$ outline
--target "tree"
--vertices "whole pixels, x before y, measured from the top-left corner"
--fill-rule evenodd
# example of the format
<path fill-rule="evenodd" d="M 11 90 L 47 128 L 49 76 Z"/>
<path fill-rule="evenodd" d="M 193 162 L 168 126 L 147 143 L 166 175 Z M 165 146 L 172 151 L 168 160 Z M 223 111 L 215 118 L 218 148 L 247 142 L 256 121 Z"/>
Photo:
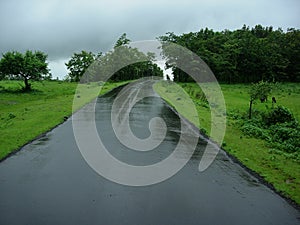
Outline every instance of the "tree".
<path fill-rule="evenodd" d="M 42 52 L 38 51 L 33 52 L 28 50 L 23 54 L 19 52 L 12 51 L 14 52 L 8 52 L 4 54 L 0 61 L 0 78 L 17 79 L 23 79 L 25 84 L 24 91 L 28 91 L 31 90 L 31 85 L 28 80 L 36 80 L 47 79 L 51 76 L 50 71 L 48 68 L 48 64 L 46 61 L 48 56 Z"/>
<path fill-rule="evenodd" d="M 68 70 L 70 71 L 68 75 L 67 74 L 67 79 L 68 79 L 72 82 L 79 82 L 81 78 L 88 68 L 94 61 L 96 58 L 95 54 L 94 54 L 91 52 L 82 51 L 79 53 L 74 53 L 70 60 L 66 63 L 64 64 L 66 65 Z M 101 56 L 101 53 L 99 53 L 98 56 Z"/>
<path fill-rule="evenodd" d="M 250 90 L 249 91 L 250 98 L 249 107 L 249 119 L 253 118 L 252 117 L 252 106 L 254 101 L 258 99 L 260 99 L 263 103 L 263 100 L 267 100 L 268 97 L 272 90 L 272 85 L 269 83 L 267 82 L 261 81 L 258 83 L 256 83 L 252 85 Z"/>

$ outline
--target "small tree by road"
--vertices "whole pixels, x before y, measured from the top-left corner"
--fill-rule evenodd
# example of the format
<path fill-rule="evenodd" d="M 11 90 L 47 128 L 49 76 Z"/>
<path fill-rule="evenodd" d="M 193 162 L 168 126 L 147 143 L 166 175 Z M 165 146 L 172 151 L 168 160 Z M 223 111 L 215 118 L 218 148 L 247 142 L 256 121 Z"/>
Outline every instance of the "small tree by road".
<path fill-rule="evenodd" d="M 252 85 L 249 91 L 250 98 L 249 107 L 249 119 L 253 118 L 252 117 L 252 106 L 254 101 L 259 99 L 262 102 L 266 101 L 268 97 L 271 92 L 272 88 L 272 86 L 270 83 L 262 81 L 258 82 L 260 83 L 256 83 Z"/>
<path fill-rule="evenodd" d="M 48 70 L 47 55 L 39 50 L 34 52 L 27 50 L 25 54 L 15 51 L 4 53 L 0 61 L 0 78 L 4 79 L 5 78 L 9 79 L 24 80 L 25 85 L 23 89 L 25 91 L 31 91 L 31 85 L 28 81 L 33 80 L 49 79 L 51 76 L 49 68 Z"/>

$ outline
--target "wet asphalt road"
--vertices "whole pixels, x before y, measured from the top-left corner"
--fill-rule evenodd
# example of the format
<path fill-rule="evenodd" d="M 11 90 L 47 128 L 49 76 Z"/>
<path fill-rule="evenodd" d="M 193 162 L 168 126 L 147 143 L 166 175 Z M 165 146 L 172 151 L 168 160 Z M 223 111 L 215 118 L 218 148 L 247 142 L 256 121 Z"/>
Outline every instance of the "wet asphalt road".
<path fill-rule="evenodd" d="M 93 171 L 85 161 L 77 147 L 73 133 L 71 118 L 43 137 L 24 147 L 20 152 L 0 163 L 0 224 L 39 224 L 43 225 L 52 224 L 216 224 L 276 224 L 280 225 L 287 224 L 295 225 L 300 223 L 300 213 L 274 192 L 262 184 L 238 165 L 234 163 L 222 152 L 218 154 L 217 158 L 205 172 L 198 172 L 199 161 L 206 145 L 205 140 L 199 139 L 196 151 L 190 161 L 176 175 L 161 183 L 143 187 L 134 187 L 117 184 L 107 180 Z M 131 128 L 137 137 L 144 138 L 149 137 L 148 122 L 152 117 L 158 116 L 164 119 L 168 127 L 167 135 L 162 144 L 153 151 L 145 152 L 139 152 L 128 149 L 118 141 L 113 132 L 110 120 L 110 110 L 117 91 L 97 100 L 96 111 L 96 120 L 97 128 L 105 145 L 113 156 L 120 160 L 133 165 L 148 165 L 159 161 L 167 157 L 177 144 L 180 133 L 180 119 L 160 98 L 152 97 L 146 98 L 134 106 L 130 115 Z M 77 113 L 83 118 L 90 113 L 89 105 Z"/>

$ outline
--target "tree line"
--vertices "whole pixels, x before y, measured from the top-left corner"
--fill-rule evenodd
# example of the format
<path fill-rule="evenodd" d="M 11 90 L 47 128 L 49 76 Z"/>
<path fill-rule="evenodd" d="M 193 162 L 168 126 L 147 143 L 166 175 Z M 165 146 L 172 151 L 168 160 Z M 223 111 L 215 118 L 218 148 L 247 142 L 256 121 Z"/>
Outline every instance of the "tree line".
<path fill-rule="evenodd" d="M 179 35 L 170 32 L 157 38 L 164 44 L 170 42 L 183 46 L 200 56 L 208 65 L 211 69 L 219 82 L 234 83 L 254 83 L 262 80 L 272 82 L 300 82 L 300 30 L 291 28 L 285 32 L 281 29 L 274 30 L 273 27 L 265 27 L 258 25 L 251 29 L 245 25 L 240 29 L 234 30 L 214 31 L 208 28 L 195 32 L 186 33 Z M 153 53 L 144 53 L 135 48 L 129 46 L 130 41 L 124 33 L 116 42 L 113 50 L 104 54 L 102 53 L 95 54 L 91 52 L 83 51 L 79 53 L 74 53 L 69 61 L 65 64 L 69 72 L 65 79 L 74 82 L 80 81 L 85 82 L 108 79 L 112 81 L 118 81 L 136 79 L 147 76 L 163 76 L 163 72 L 155 63 L 155 58 Z M 0 79 L 13 79 L 24 80 L 24 90 L 30 90 L 30 85 L 29 80 L 34 80 L 51 79 L 51 74 L 48 66 L 46 53 L 38 51 L 27 51 L 23 54 L 19 52 L 14 51 L 3 54 L 0 60 Z M 166 68 L 172 68 L 174 77 L 174 81 L 185 82 L 193 81 L 191 77 L 176 67 L 174 63 L 170 63 L 172 60 L 167 50 L 163 48 L 163 54 L 166 59 Z"/>
<path fill-rule="evenodd" d="M 149 76 L 163 76 L 163 71 L 155 63 L 155 56 L 152 52 L 144 53 L 135 48 L 130 47 L 130 42 L 125 33 L 117 40 L 112 51 L 110 51 L 104 54 L 101 52 L 96 55 L 91 52 L 82 51 L 81 53 L 75 53 L 66 64 L 68 70 L 70 71 L 66 78 L 68 80 L 86 82 L 103 80 L 120 81 L 131 80 Z"/>
<path fill-rule="evenodd" d="M 208 28 L 195 32 L 186 33 L 179 35 L 170 32 L 158 38 L 161 42 L 171 42 L 185 47 L 200 56 L 209 66 L 215 75 L 219 82 L 234 83 L 248 83 L 257 82 L 263 80 L 273 82 L 300 82 L 300 30 L 292 28 L 285 32 L 281 29 L 274 30 L 273 27 L 265 27 L 258 25 L 251 29 L 245 25 L 241 28 L 233 31 L 227 30 L 219 32 Z M 182 71 L 176 68 L 171 64 L 166 66 L 173 68 L 174 80 L 182 82 L 193 81 L 190 77 Z M 168 60 L 168 54 L 166 51 L 165 56 Z"/>
<path fill-rule="evenodd" d="M 153 53 L 144 53 L 135 48 L 129 46 L 130 41 L 124 33 L 117 41 L 113 50 L 104 54 L 102 53 L 95 54 L 87 51 L 82 51 L 78 53 L 74 53 L 69 61 L 65 64 L 70 73 L 64 79 L 71 82 L 111 81 L 123 81 L 136 79 L 148 76 L 158 76 L 163 77 L 163 72 L 155 62 L 155 57 Z M 0 62 L 0 79 L 23 80 L 24 84 L 23 91 L 30 91 L 31 89 L 30 80 L 49 80 L 52 78 L 47 61 L 47 55 L 40 51 L 35 51 L 35 52 L 27 50 L 24 54 L 16 51 L 8 52 L 2 55 Z"/>

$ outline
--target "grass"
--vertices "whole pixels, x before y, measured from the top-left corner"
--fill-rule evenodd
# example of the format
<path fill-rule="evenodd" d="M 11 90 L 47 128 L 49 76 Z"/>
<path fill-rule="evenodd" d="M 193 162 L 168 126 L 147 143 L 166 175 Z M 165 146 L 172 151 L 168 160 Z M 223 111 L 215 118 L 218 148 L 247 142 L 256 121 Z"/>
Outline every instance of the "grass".
<path fill-rule="evenodd" d="M 249 98 L 248 91 L 251 86 L 242 84 L 232 85 L 222 84 L 221 88 L 225 99 L 227 115 L 227 120 L 226 131 L 222 148 L 236 158 L 244 165 L 251 170 L 257 173 L 262 177 L 278 191 L 283 195 L 293 200 L 299 205 L 300 203 L 300 162 L 287 157 L 286 154 L 279 154 L 273 151 L 269 143 L 263 140 L 245 136 L 240 129 L 240 119 L 241 115 L 247 116 L 249 104 Z M 298 121 L 300 121 L 300 86 L 297 84 L 278 84 L 271 95 L 276 97 L 277 105 L 282 105 L 290 109 Z M 195 104 L 199 117 L 199 128 L 209 136 L 209 132 L 211 127 L 210 110 L 209 105 L 199 99 L 201 91 L 198 85 L 194 83 L 179 83 L 180 86 L 188 93 Z M 168 102 L 175 107 L 175 109 L 189 120 L 196 125 L 194 115 L 189 113 L 189 108 L 186 106 L 185 99 L 178 98 L 179 93 L 178 89 L 168 87 L 162 83 L 157 83 L 154 87 L 157 92 L 161 96 Z M 254 112 L 257 110 L 263 111 L 273 106 L 270 100 L 266 103 L 257 102 L 254 106 Z"/>
<path fill-rule="evenodd" d="M 23 93 L 20 91 L 22 82 L 16 81 L 0 81 L 0 135 L 1 139 L 0 146 L 0 159 L 4 158 L 11 153 L 42 134 L 50 130 L 63 121 L 72 114 L 72 109 L 74 94 L 79 99 L 74 109 L 78 109 L 87 103 L 91 101 L 94 97 L 90 95 L 82 96 L 76 91 L 77 83 L 73 83 L 58 81 L 54 81 L 32 82 L 33 91 L 28 93 Z M 116 87 L 127 82 L 119 82 L 117 83 L 105 83 L 101 90 L 101 95 Z M 82 85 L 80 87 L 91 92 L 99 91 L 101 83 L 92 83 L 88 84 Z"/>

